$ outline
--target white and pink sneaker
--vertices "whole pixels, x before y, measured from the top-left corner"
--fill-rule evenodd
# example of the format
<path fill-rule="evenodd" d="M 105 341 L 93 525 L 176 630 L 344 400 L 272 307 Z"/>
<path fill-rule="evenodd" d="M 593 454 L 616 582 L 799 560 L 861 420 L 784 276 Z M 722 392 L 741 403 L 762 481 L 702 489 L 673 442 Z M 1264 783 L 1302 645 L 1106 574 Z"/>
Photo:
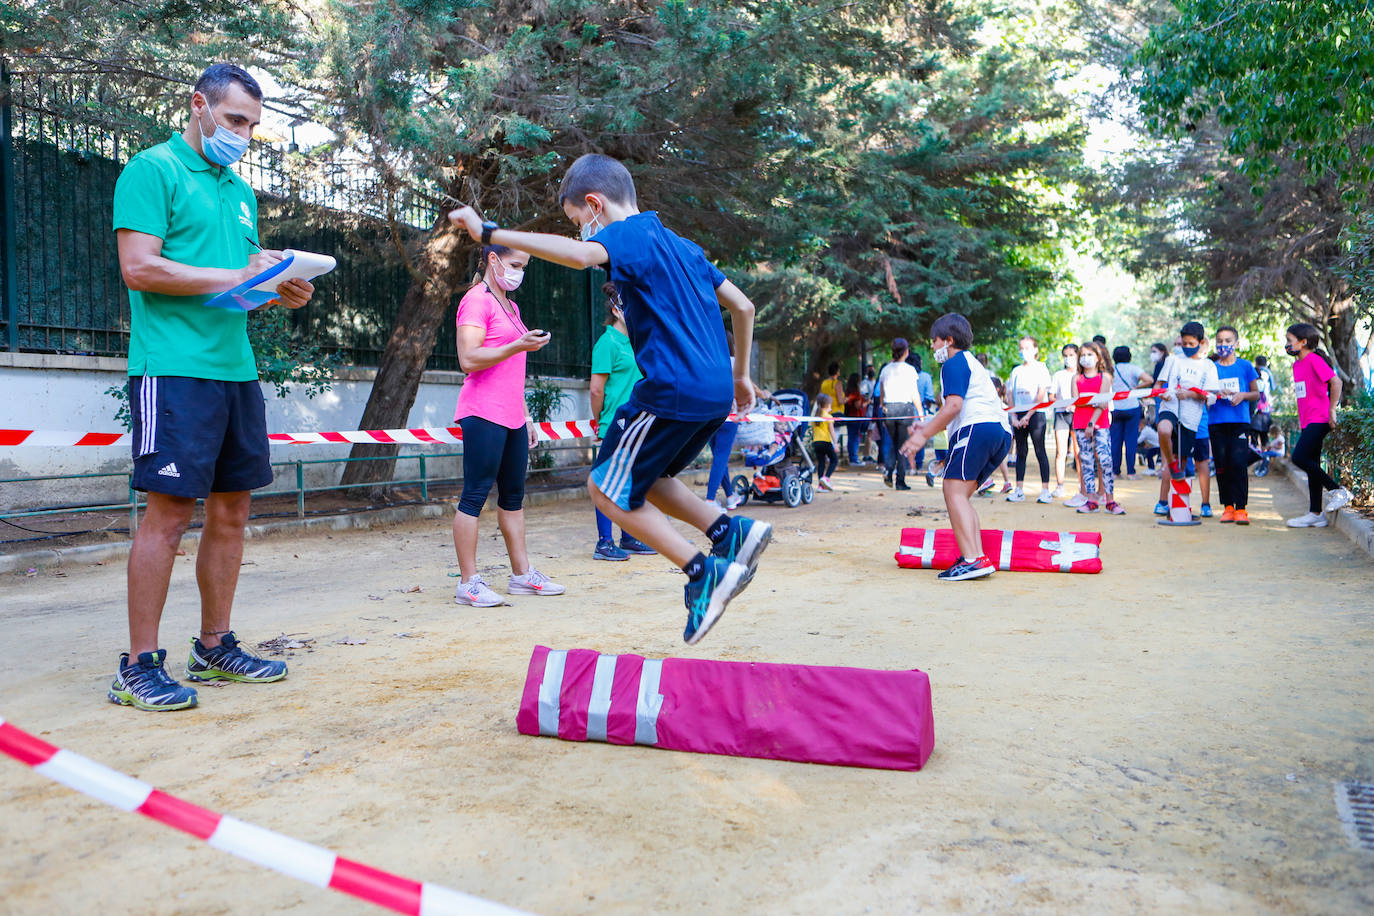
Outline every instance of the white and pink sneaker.
<path fill-rule="evenodd" d="M 524 595 L 555 596 L 564 594 L 566 590 L 564 586 L 554 583 L 546 576 L 531 566 L 525 575 L 510 575 L 508 586 L 508 593 L 512 595 Z"/>

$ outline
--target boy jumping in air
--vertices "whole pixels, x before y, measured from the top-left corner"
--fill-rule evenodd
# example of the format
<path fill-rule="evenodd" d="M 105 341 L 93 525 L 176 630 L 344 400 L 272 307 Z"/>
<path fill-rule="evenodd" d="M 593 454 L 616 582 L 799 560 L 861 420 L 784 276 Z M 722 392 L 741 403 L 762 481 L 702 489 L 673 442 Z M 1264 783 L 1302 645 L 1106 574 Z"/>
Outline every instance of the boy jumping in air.
<path fill-rule="evenodd" d="M 572 163 L 560 186 L 559 201 L 566 216 L 580 231 L 581 241 L 555 235 L 504 230 L 467 207 L 450 212 L 449 219 L 483 244 L 499 244 L 576 270 L 604 264 L 620 294 L 626 323 L 636 359 L 644 375 L 608 427 L 600 430 L 603 441 L 588 480 L 594 506 L 622 528 L 678 565 L 687 574 L 685 642 L 692 645 L 702 638 L 723 612 L 729 601 L 749 584 L 772 534 L 769 523 L 724 514 L 675 478 L 702 450 L 728 415 L 734 399 L 745 413 L 755 399 L 747 355 L 751 351 L 754 305 L 705 256 L 701 248 L 666 229 L 655 212 L 640 213 L 632 177 L 623 164 L 605 155 L 587 154 Z M 706 555 L 674 529 L 667 516 L 683 520 L 707 534 L 713 545 Z M 720 306 L 729 310 L 739 358 L 732 371 Z"/>
<path fill-rule="evenodd" d="M 956 581 L 987 576 L 997 568 L 983 553 L 979 519 L 970 499 L 976 491 L 1002 465 L 1013 443 L 1006 415 L 988 370 L 969 352 L 973 337 L 970 322 L 960 314 L 949 313 L 935 321 L 930 334 L 935 361 L 941 364 L 941 382 L 944 404 L 933 418 L 915 426 L 900 451 L 911 458 L 937 433 L 950 426 L 949 450 L 944 473 L 943 492 L 961 557 L 954 565 L 938 574 L 941 580 Z"/>

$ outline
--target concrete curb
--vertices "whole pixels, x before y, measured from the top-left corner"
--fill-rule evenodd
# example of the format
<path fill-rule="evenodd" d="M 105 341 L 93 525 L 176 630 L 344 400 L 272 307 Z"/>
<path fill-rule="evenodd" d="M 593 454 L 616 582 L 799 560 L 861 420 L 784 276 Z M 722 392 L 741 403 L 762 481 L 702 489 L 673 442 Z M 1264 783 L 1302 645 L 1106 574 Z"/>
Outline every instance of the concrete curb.
<path fill-rule="evenodd" d="M 250 523 L 245 529 L 246 540 L 312 531 L 346 531 L 401 524 L 422 519 L 444 518 L 452 514 L 452 502 L 401 506 L 337 515 L 296 518 Z M 99 562 L 127 558 L 132 541 L 85 545 L 62 549 L 42 549 L 0 556 L 0 574 Z M 528 492 L 525 499 L 525 506 L 541 506 L 586 498 L 586 486 L 578 485 L 551 490 Z M 707 471 L 697 470 L 682 473 L 679 477 L 693 486 L 705 484 Z M 182 545 L 198 542 L 201 531 L 192 530 L 183 535 Z"/>
<path fill-rule="evenodd" d="M 1374 523 L 1349 507 L 1337 511 L 1334 515 L 1334 526 L 1374 560 Z M 1284 470 L 1288 478 L 1300 492 L 1305 499 L 1308 495 L 1306 474 L 1285 460 Z"/>

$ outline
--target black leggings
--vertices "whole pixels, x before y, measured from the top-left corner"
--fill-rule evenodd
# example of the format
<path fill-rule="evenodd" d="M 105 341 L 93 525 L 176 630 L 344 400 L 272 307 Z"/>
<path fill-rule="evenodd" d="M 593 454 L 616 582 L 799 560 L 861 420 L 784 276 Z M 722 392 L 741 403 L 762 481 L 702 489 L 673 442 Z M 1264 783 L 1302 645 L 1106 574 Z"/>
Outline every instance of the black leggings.
<path fill-rule="evenodd" d="M 1016 479 L 1018 486 L 1024 481 L 1026 470 L 1028 447 L 1028 440 L 1034 447 L 1043 485 L 1048 486 L 1050 467 L 1045 444 L 1046 423 L 1044 414 L 1040 411 L 1035 411 L 1031 416 L 1029 423 L 1025 428 L 1013 427 L 1012 431 L 1014 436 L 1016 452 Z M 1017 422 L 1024 418 L 1024 413 L 1014 415 Z"/>
<path fill-rule="evenodd" d="M 837 451 L 833 443 L 825 441 L 817 441 L 813 443 L 817 458 L 818 468 L 818 477 L 826 478 L 833 474 L 838 464 Z"/>
<path fill-rule="evenodd" d="M 1247 435 L 1249 428 L 1248 423 L 1219 423 L 1210 426 L 1210 438 L 1216 466 L 1216 475 L 1220 499 L 1223 505 L 1241 509 L 1247 509 L 1250 448 Z"/>
<path fill-rule="evenodd" d="M 1309 512 L 1320 513 L 1322 509 L 1322 490 L 1338 490 L 1338 484 L 1321 467 L 1321 453 L 1323 441 L 1331 428 L 1329 423 L 1310 423 L 1302 429 L 1291 456 L 1292 464 L 1306 473 L 1308 478 L 1309 500 Z"/>
<path fill-rule="evenodd" d="M 522 508 L 528 459 L 528 434 L 525 426 L 511 429 L 475 416 L 467 416 L 459 421 L 463 437 L 464 486 L 457 510 L 474 518 L 479 516 L 493 484 L 497 485 L 499 509 L 516 512 Z"/>

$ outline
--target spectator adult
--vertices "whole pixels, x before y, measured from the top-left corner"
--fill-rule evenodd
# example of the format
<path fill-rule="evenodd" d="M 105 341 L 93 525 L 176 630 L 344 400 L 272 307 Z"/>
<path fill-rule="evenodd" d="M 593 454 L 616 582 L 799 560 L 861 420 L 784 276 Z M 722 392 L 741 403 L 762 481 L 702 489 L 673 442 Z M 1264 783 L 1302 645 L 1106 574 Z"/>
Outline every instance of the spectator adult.
<path fill-rule="evenodd" d="M 630 341 L 618 291 L 613 283 L 607 282 L 602 287 L 605 297 L 605 330 L 592 349 L 589 395 L 592 414 L 598 418 L 600 429 L 605 430 L 613 420 L 620 407 L 629 400 L 632 389 L 643 376 L 638 367 Z M 615 545 L 613 528 L 609 518 L 594 507 L 598 537 L 592 558 L 607 561 L 626 561 L 630 554 L 652 555 L 657 552 L 622 529 L 620 546 Z M 727 423 L 731 428 L 731 439 L 736 423 Z"/>
<path fill-rule="evenodd" d="M 1024 483 L 1029 448 L 1034 448 L 1042 482 L 1041 491 L 1036 501 L 1043 504 L 1053 502 L 1049 485 L 1050 464 L 1045 444 L 1048 408 L 1032 409 L 1035 405 L 1047 401 L 1052 377 L 1045 364 L 1038 359 L 1038 344 L 1034 337 L 1027 336 L 1018 341 L 1022 363 L 1011 371 L 1006 387 L 1006 403 L 1013 410 L 1010 419 L 1016 449 L 1015 470 L 1016 481 L 1015 488 L 1006 498 L 1010 502 L 1024 501 Z"/>
<path fill-rule="evenodd" d="M 906 359 L 909 349 L 907 339 L 898 337 L 892 341 L 892 361 L 885 366 L 879 375 L 878 388 L 881 393 L 884 416 L 884 426 L 888 441 L 894 444 L 888 449 L 883 483 L 900 491 L 910 489 L 905 480 L 907 460 L 900 453 L 896 445 L 907 441 L 920 396 L 918 372 Z"/>
<path fill-rule="evenodd" d="M 1139 429 L 1143 410 L 1139 397 L 1129 397 L 1115 402 L 1111 414 L 1110 436 L 1113 472 L 1117 479 L 1135 479 Z M 1117 346 L 1112 353 L 1113 368 L 1112 387 L 1113 393 L 1130 391 L 1152 384 L 1153 378 L 1131 362 L 1132 354 L 1128 346 Z"/>
<path fill-rule="evenodd" d="M 1258 376 L 1258 387 L 1259 397 L 1252 412 L 1249 435 L 1250 443 L 1258 450 L 1262 451 L 1267 444 L 1269 433 L 1272 426 L 1272 400 L 1275 394 L 1275 381 L 1272 372 L 1269 368 L 1267 356 L 1259 354 L 1253 363 Z"/>
<path fill-rule="evenodd" d="M 185 672 L 193 681 L 273 682 L 287 676 L 286 663 L 259 658 L 243 649 L 231 628 L 231 610 L 242 561 L 244 529 L 250 512 L 250 491 L 272 482 L 263 397 L 243 311 L 201 307 L 210 297 L 243 283 L 283 259 L 280 251 L 258 249 L 257 201 L 252 188 L 230 168 L 248 148 L 262 111 L 262 90 L 253 77 L 235 65 L 220 63 L 205 69 L 189 94 L 189 121 L 183 132 L 132 157 L 117 180 L 112 201 L 120 269 L 130 297 L 129 400 L 133 423 L 133 488 L 147 493 L 147 509 L 134 537 L 128 561 L 129 652 L 121 654 L 108 695 L 110 701 L 148 711 L 184 709 L 198 704 L 197 690 L 180 685 L 165 670 L 166 651 L 158 647 L 159 629 L 176 553 L 199 497 L 204 499 L 205 518 L 195 564 L 201 609 L 199 637 L 193 638 Z M 277 287 L 279 305 L 294 309 L 306 305 L 314 292 L 310 283 L 295 279 Z"/>
<path fill-rule="evenodd" d="M 457 349 L 460 367 L 468 374 L 458 396 L 455 420 L 463 431 L 464 486 L 451 528 L 462 577 L 455 594 L 456 603 L 487 608 L 505 603 L 477 572 L 478 519 L 494 483 L 497 489 L 498 523 L 506 545 L 511 568 L 507 592 L 512 595 L 558 596 L 566 590 L 530 565 L 526 546 L 523 504 L 529 449 L 537 443 L 536 427 L 524 404 L 527 353 L 541 350 L 551 339 L 548 332 L 526 327 L 516 303 L 507 296 L 521 285 L 529 254 L 499 245 L 486 245 L 482 251 L 482 271 L 460 303 L 457 312 Z"/>
<path fill-rule="evenodd" d="M 833 361 L 828 364 L 826 378 L 821 382 L 820 393 L 828 395 L 831 400 L 832 412 L 842 415 L 842 410 L 845 403 L 844 387 L 840 377 L 840 365 L 838 361 Z M 846 430 L 848 424 L 831 422 L 836 434 L 843 432 L 847 438 L 849 434 Z M 837 441 L 833 444 L 838 448 L 842 448 Z"/>

